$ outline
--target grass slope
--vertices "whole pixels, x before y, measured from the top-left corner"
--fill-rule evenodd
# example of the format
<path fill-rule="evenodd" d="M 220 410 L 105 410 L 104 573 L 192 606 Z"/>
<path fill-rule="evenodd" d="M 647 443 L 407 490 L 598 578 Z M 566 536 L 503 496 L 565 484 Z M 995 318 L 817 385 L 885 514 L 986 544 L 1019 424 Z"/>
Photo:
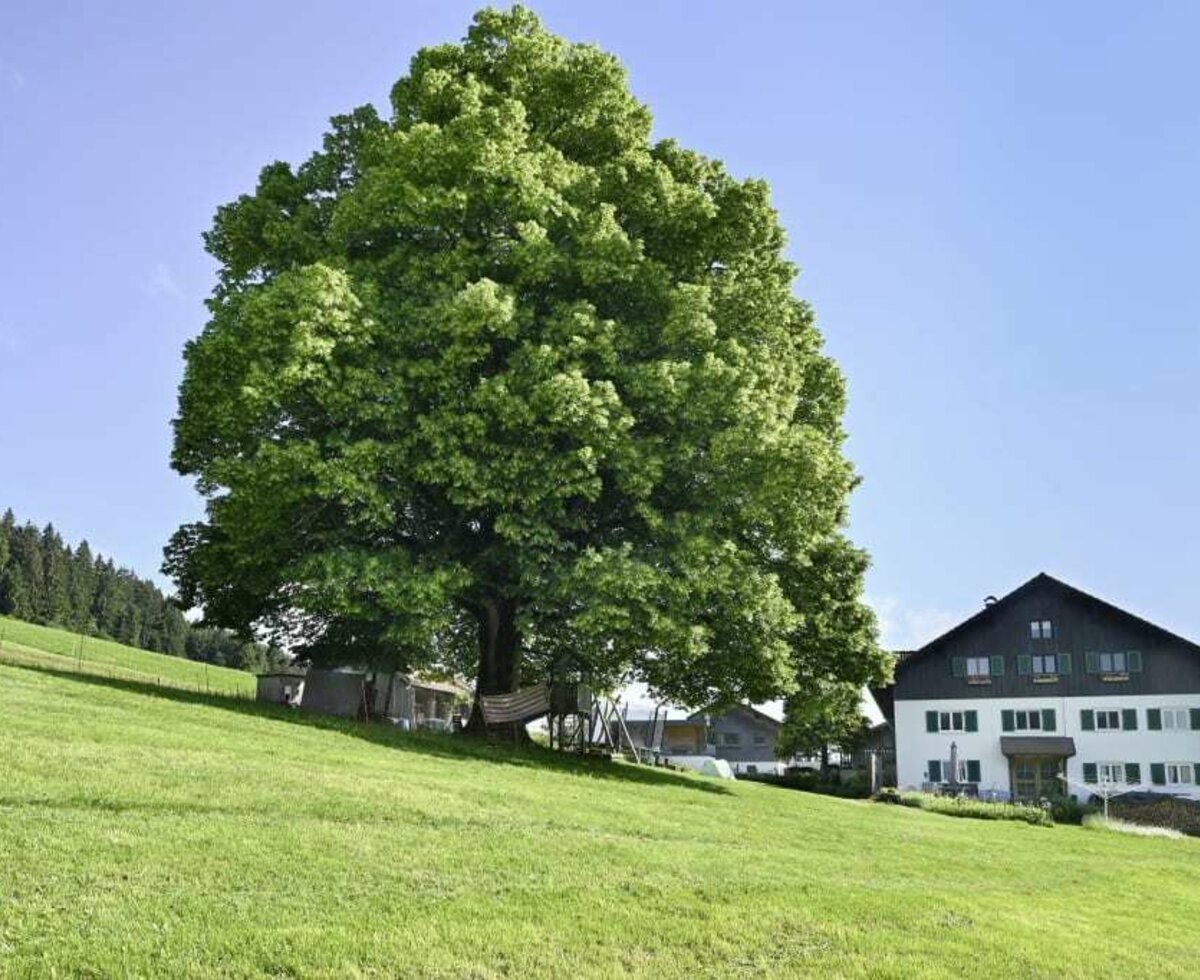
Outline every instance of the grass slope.
<path fill-rule="evenodd" d="M 0 661 L 12 664 L 96 674 L 215 693 L 254 697 L 256 685 L 255 677 L 250 673 L 141 650 L 111 641 L 78 635 L 67 631 L 0 616 Z"/>
<path fill-rule="evenodd" d="M 250 703 L 99 679 L 0 666 L 2 740 L 0 802 L 0 974 L 13 975 L 548 977 L 877 976 L 1195 977 L 1200 909 L 1200 841 L 1143 839 L 1072 828 L 955 820 L 906 808 L 832 799 L 750 784 L 732 785 L 621 764 L 588 764 L 534 749 L 519 753 L 301 715 Z"/>

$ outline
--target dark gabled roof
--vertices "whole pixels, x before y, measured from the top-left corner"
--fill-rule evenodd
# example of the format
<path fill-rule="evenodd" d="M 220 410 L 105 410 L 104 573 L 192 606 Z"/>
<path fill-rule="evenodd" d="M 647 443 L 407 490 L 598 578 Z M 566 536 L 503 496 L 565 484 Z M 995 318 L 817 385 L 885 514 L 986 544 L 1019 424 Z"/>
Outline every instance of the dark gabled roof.
<path fill-rule="evenodd" d="M 1041 572 L 1005 596 L 987 605 L 978 612 L 915 651 L 898 653 L 895 666 L 898 671 L 914 660 L 922 658 L 948 640 L 986 621 L 1015 600 L 1044 585 L 1052 585 L 1068 595 L 1099 607 L 1143 628 L 1154 632 L 1168 640 L 1183 645 L 1200 655 L 1200 645 L 1068 584 L 1045 573 Z"/>

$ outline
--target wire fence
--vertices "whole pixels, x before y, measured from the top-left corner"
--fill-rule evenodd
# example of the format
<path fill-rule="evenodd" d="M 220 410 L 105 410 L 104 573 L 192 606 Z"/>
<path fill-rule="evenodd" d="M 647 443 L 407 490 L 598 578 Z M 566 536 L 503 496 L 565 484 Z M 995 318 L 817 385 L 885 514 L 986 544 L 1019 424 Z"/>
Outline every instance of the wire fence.
<path fill-rule="evenodd" d="M 250 675 L 244 685 L 232 685 L 222 680 L 214 683 L 210 678 L 207 663 L 203 663 L 203 672 L 193 679 L 128 668 L 117 665 L 84 658 L 82 642 L 78 646 L 76 654 L 72 656 L 37 649 L 14 643 L 0 636 L 0 663 L 20 667 L 124 681 L 162 688 L 244 700 L 255 700 L 254 678 Z M 190 664 L 195 661 L 183 661 Z"/>

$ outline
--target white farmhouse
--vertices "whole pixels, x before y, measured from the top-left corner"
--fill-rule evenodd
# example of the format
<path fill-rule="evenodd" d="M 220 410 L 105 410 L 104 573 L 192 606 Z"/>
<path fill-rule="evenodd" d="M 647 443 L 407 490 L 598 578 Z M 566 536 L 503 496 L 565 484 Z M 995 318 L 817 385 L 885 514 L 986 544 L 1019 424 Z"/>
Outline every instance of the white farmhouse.
<path fill-rule="evenodd" d="M 902 788 L 944 789 L 948 784 L 994 798 L 1036 800 L 1066 792 L 1085 800 L 1100 785 L 1200 798 L 1200 647 L 1196 644 L 1042 573 L 1001 599 L 988 598 L 983 610 L 919 650 L 898 655 L 894 685 L 875 694 L 894 729 L 898 785 Z"/>

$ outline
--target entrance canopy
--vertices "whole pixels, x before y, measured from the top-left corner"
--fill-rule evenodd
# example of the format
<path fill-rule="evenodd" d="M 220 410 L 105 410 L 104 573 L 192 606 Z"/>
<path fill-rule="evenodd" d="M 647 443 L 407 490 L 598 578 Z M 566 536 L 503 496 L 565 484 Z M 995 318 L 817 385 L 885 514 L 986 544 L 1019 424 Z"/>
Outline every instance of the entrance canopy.
<path fill-rule="evenodd" d="M 1001 751 L 1007 757 L 1022 756 L 1070 758 L 1077 753 L 1072 737 L 1040 736 L 1001 736 Z"/>

